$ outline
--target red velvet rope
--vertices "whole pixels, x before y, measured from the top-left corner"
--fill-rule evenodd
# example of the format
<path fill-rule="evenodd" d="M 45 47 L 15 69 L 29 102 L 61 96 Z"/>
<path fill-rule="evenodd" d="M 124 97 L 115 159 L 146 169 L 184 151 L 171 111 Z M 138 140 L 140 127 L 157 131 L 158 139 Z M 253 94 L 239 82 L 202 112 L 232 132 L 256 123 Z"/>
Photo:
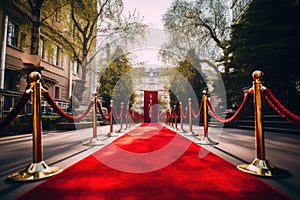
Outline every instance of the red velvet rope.
<path fill-rule="evenodd" d="M 300 124 L 300 117 L 294 114 L 281 104 L 268 88 L 266 88 L 262 90 L 262 92 L 264 95 L 267 101 L 273 108 L 276 111 L 284 118 L 289 121 L 298 124 Z"/>
<path fill-rule="evenodd" d="M 199 118 L 201 114 L 203 107 L 203 102 L 201 102 L 198 113 L 196 114 L 193 108 L 192 107 L 192 111 L 194 118 Z"/>
<path fill-rule="evenodd" d="M 101 115 L 104 119 L 109 119 L 110 115 L 110 110 L 112 109 L 109 109 L 108 114 L 109 115 L 106 115 L 104 114 L 101 101 L 98 99 L 96 100 L 96 104 Z"/>
<path fill-rule="evenodd" d="M 129 109 L 130 108 L 126 109 L 125 118 L 126 120 L 128 117 L 129 113 Z"/>
<path fill-rule="evenodd" d="M 252 93 L 248 92 L 247 92 L 241 104 L 237 110 L 234 114 L 234 115 L 229 118 L 225 119 L 227 118 L 222 118 L 222 117 L 218 115 L 212 107 L 211 103 L 208 98 L 207 100 L 207 104 L 210 111 L 214 118 L 221 122 L 227 124 L 225 123 L 230 123 L 234 121 L 238 118 L 245 108 L 250 98 L 250 94 Z"/>
<path fill-rule="evenodd" d="M 172 110 L 171 113 L 171 117 L 173 120 L 176 116 L 175 110 Z"/>
<path fill-rule="evenodd" d="M 24 108 L 26 104 L 30 98 L 31 94 L 29 93 L 24 93 L 19 101 L 15 104 L 13 109 L 11 111 L 0 123 L 0 130 L 2 130 L 6 129 L 9 125 L 16 117 Z"/>
<path fill-rule="evenodd" d="M 179 114 L 181 113 L 177 113 L 180 111 L 178 110 L 173 111 L 175 112 L 176 118 L 177 119 L 179 119 Z"/>
<path fill-rule="evenodd" d="M 166 111 L 166 118 L 167 116 L 166 121 L 168 125 L 169 123 L 171 118 L 171 114 L 170 111 Z"/>
<path fill-rule="evenodd" d="M 58 107 L 56 103 L 53 99 L 49 93 L 50 92 L 44 92 L 42 93 L 44 97 L 56 113 L 67 120 L 72 121 L 79 121 L 86 117 L 86 116 L 90 111 L 93 105 L 93 102 L 91 101 L 86 111 L 82 114 L 78 116 L 74 116 L 70 115 L 62 110 L 60 107 Z"/>
<path fill-rule="evenodd" d="M 179 109 L 181 109 L 181 113 L 184 119 L 185 118 L 187 117 L 187 110 L 188 112 L 187 108 L 186 111 L 185 115 L 182 109 L 182 107 Z"/>
<path fill-rule="evenodd" d="M 117 117 L 118 121 L 120 119 L 122 114 L 122 110 L 121 109 L 118 116 L 117 113 L 117 112 L 113 106 L 114 115 Z"/>
<path fill-rule="evenodd" d="M 167 111 L 163 111 L 165 112 L 160 113 L 159 117 L 160 121 L 167 120 Z"/>
<path fill-rule="evenodd" d="M 178 119 L 179 117 L 179 113 L 178 115 L 175 108 L 173 108 L 172 113 L 172 117 Z"/>

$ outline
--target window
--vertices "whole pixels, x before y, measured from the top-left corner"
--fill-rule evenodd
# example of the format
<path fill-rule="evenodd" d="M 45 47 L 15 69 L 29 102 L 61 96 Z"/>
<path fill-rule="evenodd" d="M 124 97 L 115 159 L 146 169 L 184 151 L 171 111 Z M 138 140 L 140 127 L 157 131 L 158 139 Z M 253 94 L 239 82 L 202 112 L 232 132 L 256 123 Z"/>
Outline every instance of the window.
<path fill-rule="evenodd" d="M 60 88 L 57 86 L 55 86 L 55 99 L 59 99 L 60 97 Z"/>
<path fill-rule="evenodd" d="M 59 59 L 60 63 L 59 64 L 62 69 L 64 65 L 64 60 L 63 51 L 60 47 L 59 52 Z"/>
<path fill-rule="evenodd" d="M 76 75 L 80 74 L 79 73 L 79 68 L 78 63 L 79 62 L 75 61 L 73 63 L 73 73 Z"/>
<path fill-rule="evenodd" d="M 53 44 L 52 49 L 53 49 L 52 64 L 56 65 L 57 67 L 59 64 L 59 59 L 60 61 L 59 56 L 60 52 L 59 51 L 59 47 L 57 45 Z"/>
<path fill-rule="evenodd" d="M 18 25 L 12 22 L 9 22 L 8 38 L 8 44 L 13 46 L 18 47 L 19 33 L 19 29 Z"/>
<path fill-rule="evenodd" d="M 5 70 L 5 78 L 6 76 L 5 85 L 5 89 L 11 91 L 19 91 L 20 87 L 20 73 L 19 73 L 15 71 L 9 70 Z"/>
<path fill-rule="evenodd" d="M 45 58 L 45 54 L 44 50 L 45 44 L 44 38 L 40 38 L 39 43 L 39 54 L 43 60 Z"/>

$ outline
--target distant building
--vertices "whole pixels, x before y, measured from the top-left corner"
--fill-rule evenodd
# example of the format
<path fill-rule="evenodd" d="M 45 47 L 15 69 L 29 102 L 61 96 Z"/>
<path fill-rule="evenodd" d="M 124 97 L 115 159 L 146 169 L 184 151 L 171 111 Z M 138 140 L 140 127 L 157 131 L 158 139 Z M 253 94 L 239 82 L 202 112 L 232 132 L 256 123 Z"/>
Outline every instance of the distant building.
<path fill-rule="evenodd" d="M 144 107 L 144 91 L 158 91 L 158 100 L 160 109 L 164 109 L 169 108 L 170 104 L 170 97 L 169 92 L 170 84 L 169 77 L 167 76 L 160 76 L 160 69 L 158 68 L 146 68 L 145 71 L 145 75 L 139 78 L 134 80 L 134 90 L 137 96 L 134 108 L 136 110 L 139 112 L 143 113 Z"/>

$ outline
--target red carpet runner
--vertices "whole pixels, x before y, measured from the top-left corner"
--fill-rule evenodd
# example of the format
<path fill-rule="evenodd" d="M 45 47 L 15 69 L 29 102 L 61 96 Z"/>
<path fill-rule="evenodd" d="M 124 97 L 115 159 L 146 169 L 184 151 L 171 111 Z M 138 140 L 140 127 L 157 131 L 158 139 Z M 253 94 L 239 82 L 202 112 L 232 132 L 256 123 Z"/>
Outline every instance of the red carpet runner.
<path fill-rule="evenodd" d="M 158 124 L 143 124 L 143 125 L 131 131 L 92 155 L 86 158 L 66 169 L 61 173 L 47 180 L 30 191 L 21 196 L 19 199 L 92 199 L 111 199 L 115 200 L 124 199 L 144 199 L 214 199 L 287 199 L 284 195 L 274 190 L 255 177 L 246 173 L 240 171 L 233 165 L 212 153 L 210 153 L 196 144 L 191 142 L 180 135 Z M 202 158 L 199 158 L 199 150 L 202 155 L 208 154 Z"/>

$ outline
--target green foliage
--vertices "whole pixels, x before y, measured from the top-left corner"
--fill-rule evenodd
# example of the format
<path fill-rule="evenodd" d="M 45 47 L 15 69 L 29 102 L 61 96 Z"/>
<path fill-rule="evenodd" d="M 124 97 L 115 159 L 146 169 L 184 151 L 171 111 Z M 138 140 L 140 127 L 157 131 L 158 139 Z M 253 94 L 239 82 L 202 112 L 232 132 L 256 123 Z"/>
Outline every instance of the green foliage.
<path fill-rule="evenodd" d="M 265 75 L 264 77 L 265 85 L 269 87 L 281 101 L 290 107 L 296 108 L 300 108 L 299 103 L 300 98 L 299 89 L 300 71 L 300 65 L 298 59 L 298 52 L 300 48 L 300 7 L 291 0 L 278 0 L 274 1 L 254 0 L 250 5 L 248 10 L 238 23 L 232 26 L 231 38 L 229 52 L 232 53 L 230 67 L 234 68 L 236 72 L 224 75 L 224 80 L 226 85 L 226 89 L 236 90 L 236 95 L 232 94 L 231 97 L 233 101 L 241 91 L 241 88 L 246 86 L 243 80 L 248 80 L 254 70 L 259 69 L 263 71 Z M 234 79 L 242 81 L 238 84 L 232 85 Z"/>
<path fill-rule="evenodd" d="M 197 54 L 207 57 L 211 60 L 220 61 L 223 65 L 227 60 L 227 41 L 229 34 L 229 30 L 230 20 L 229 16 L 230 10 L 228 1 L 220 0 L 198 0 L 194 1 L 182 0 L 175 0 L 163 17 L 164 26 L 170 34 L 170 40 L 163 46 L 166 51 L 161 51 L 162 56 L 164 57 L 168 56 L 168 51 L 172 50 L 176 55 L 186 55 L 190 49 L 196 50 Z M 179 39 L 177 33 L 181 34 Z"/>
<path fill-rule="evenodd" d="M 49 116 L 43 115 L 42 118 L 42 128 L 45 130 L 51 130 L 56 128 L 56 124 L 62 121 L 62 118 L 59 116 Z"/>
<path fill-rule="evenodd" d="M 133 94 L 132 88 L 132 80 L 131 75 L 132 74 L 128 73 L 131 69 L 131 68 L 128 62 L 126 55 L 122 54 L 114 60 L 101 74 L 99 82 L 100 87 L 96 90 L 98 90 L 98 94 L 100 94 L 103 99 L 103 106 L 108 107 L 113 96 L 113 98 L 119 100 L 124 99 L 124 95 L 125 96 L 129 94 Z M 130 97 L 132 102 L 134 97 Z M 126 103 L 133 103 L 131 102 L 123 102 Z"/>
<path fill-rule="evenodd" d="M 192 91 L 193 92 L 195 93 L 197 99 L 194 99 L 194 102 L 197 103 L 201 101 L 202 95 L 202 90 L 207 89 L 207 87 L 204 80 L 205 76 L 204 74 L 200 73 L 199 69 L 195 66 L 189 61 L 187 60 L 182 60 L 184 61 L 180 61 L 177 67 L 170 69 L 166 69 L 162 70 L 162 75 L 167 74 L 170 76 L 170 82 L 171 86 L 170 91 L 170 101 L 171 99 L 170 105 L 175 105 L 179 106 L 179 102 L 182 101 L 182 102 L 186 102 L 189 97 L 190 99 L 189 93 L 190 95 Z"/>

